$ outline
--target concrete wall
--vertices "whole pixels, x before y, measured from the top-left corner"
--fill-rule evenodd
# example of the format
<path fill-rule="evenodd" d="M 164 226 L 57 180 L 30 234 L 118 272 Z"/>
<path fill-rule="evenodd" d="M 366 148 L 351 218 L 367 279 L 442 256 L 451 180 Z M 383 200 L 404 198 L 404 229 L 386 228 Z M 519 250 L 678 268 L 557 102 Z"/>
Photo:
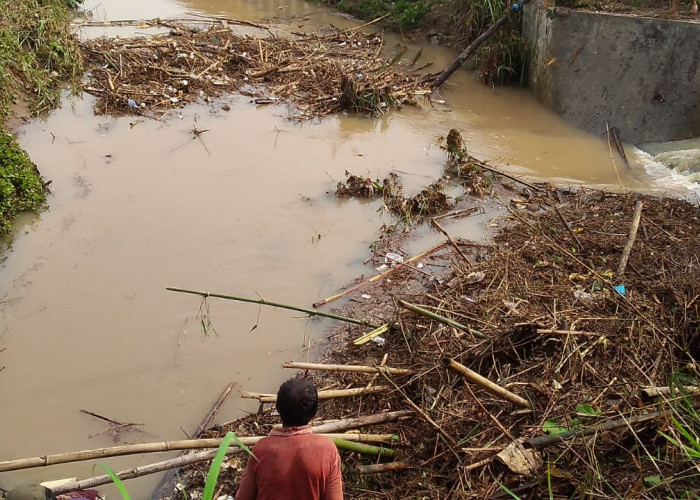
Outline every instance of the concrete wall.
<path fill-rule="evenodd" d="M 657 142 L 683 139 L 700 136 L 700 23 L 583 12 L 557 8 L 554 18 L 550 19 L 539 0 L 535 0 L 526 6 L 522 32 L 532 50 L 531 59 L 530 85 L 538 99 L 578 127 L 596 134 L 604 134 L 607 121 L 611 127 L 618 127 L 623 140 L 630 143 Z"/>

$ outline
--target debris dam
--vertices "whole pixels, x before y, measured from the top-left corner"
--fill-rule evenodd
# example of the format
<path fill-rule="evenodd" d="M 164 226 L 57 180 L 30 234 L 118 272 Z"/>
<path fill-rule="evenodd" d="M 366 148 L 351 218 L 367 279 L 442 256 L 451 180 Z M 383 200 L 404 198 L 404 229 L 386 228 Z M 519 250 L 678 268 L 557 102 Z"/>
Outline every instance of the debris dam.
<path fill-rule="evenodd" d="M 540 0 L 526 5 L 523 23 L 523 35 L 531 50 L 529 80 L 530 86 L 538 99 L 576 126 L 594 134 L 605 134 L 606 126 L 617 127 L 623 140 L 635 144 L 686 139 L 700 136 L 700 22 L 638 17 L 627 15 L 576 11 L 561 8 L 547 9 Z"/>

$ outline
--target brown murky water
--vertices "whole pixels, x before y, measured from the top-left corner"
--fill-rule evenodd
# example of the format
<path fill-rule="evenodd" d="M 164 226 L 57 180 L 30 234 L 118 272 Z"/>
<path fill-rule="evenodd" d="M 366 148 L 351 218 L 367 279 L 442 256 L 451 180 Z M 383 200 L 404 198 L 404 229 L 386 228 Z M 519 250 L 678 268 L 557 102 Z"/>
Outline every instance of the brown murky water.
<path fill-rule="evenodd" d="M 19 139 L 51 184 L 50 208 L 37 219 L 21 223 L 0 272 L 0 368 L 0 460 L 106 446 L 115 443 L 100 421 L 79 412 L 82 408 L 126 422 L 142 423 L 141 431 L 121 435 L 122 442 L 141 442 L 183 438 L 183 430 L 191 433 L 228 381 L 248 390 L 273 391 L 286 374 L 278 366 L 289 359 L 305 359 L 310 353 L 303 347 L 320 338 L 329 321 L 301 319 L 293 313 L 231 302 L 211 301 L 211 317 L 219 336 L 203 337 L 197 317 L 199 299 L 165 291 L 169 285 L 268 299 L 305 306 L 331 294 L 358 275 L 373 270 L 361 265 L 383 219 L 377 203 L 340 202 L 328 195 L 346 170 L 379 178 L 395 170 L 409 190 L 416 190 L 440 175 L 444 158 L 434 141 L 454 126 L 463 130 L 472 152 L 514 173 L 559 181 L 600 186 L 619 184 L 606 143 L 576 131 L 536 103 L 525 90 L 482 88 L 466 71 L 454 76 L 447 92 L 450 108 L 411 108 L 375 120 L 336 116 L 317 123 L 296 124 L 285 121 L 285 107 L 253 107 L 245 97 L 231 96 L 210 106 L 193 106 L 161 121 L 93 116 L 91 98 L 65 98 L 62 110 L 17 129 Z M 86 1 L 97 19 L 141 19 L 177 16 L 189 9 L 251 20 L 274 18 L 297 29 L 350 22 L 304 2 L 155 1 Z M 0 475 L 0 486 L 7 488 L 27 479 L 93 475 L 92 465 L 87 463 Z M 654 182 L 640 169 L 620 170 L 621 182 L 629 188 L 652 188 Z M 454 234 L 479 239 L 485 223 L 485 216 L 448 227 Z M 232 396 L 220 413 L 220 420 L 229 420 L 256 406 Z M 423 58 L 442 68 L 455 55 L 451 52 L 426 45 Z M 161 455 L 105 461 L 116 470 L 161 459 Z M 157 477 L 128 483 L 135 498 L 146 498 Z M 118 31 L 83 29 L 83 36 Z M 193 126 L 210 130 L 193 140 Z M 415 250 L 431 245 L 430 238 L 414 243 Z M 220 110 L 224 101 L 232 106 L 229 112 Z"/>

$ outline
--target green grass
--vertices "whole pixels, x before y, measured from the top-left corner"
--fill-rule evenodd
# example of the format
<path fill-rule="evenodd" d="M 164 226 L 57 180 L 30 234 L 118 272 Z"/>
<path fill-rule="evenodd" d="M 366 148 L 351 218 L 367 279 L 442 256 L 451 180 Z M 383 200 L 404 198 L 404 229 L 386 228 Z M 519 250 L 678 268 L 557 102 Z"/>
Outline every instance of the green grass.
<path fill-rule="evenodd" d="M 398 31 L 405 31 L 413 29 L 419 26 L 425 21 L 433 3 L 428 0 L 398 0 L 394 1 L 384 0 L 320 0 L 332 7 L 361 19 L 368 21 L 387 15 L 384 21 L 389 27 Z"/>
<path fill-rule="evenodd" d="M 12 135 L 0 131 L 0 237 L 6 235 L 9 231 L 12 220 L 18 216 L 23 211 L 40 209 L 43 205 L 45 200 L 44 187 L 36 166 L 32 163 L 28 156 L 18 145 Z"/>
<path fill-rule="evenodd" d="M 12 220 L 25 210 L 39 210 L 45 202 L 44 187 L 37 168 L 11 135 L 6 132 L 4 124 L 11 114 L 13 107 L 24 99 L 31 113 L 37 115 L 57 107 L 60 102 L 61 87 L 67 80 L 76 90 L 78 79 L 83 75 L 83 65 L 76 37 L 69 31 L 69 23 L 74 13 L 71 8 L 76 7 L 80 0 L 0 0 L 0 237 L 7 236 Z"/>

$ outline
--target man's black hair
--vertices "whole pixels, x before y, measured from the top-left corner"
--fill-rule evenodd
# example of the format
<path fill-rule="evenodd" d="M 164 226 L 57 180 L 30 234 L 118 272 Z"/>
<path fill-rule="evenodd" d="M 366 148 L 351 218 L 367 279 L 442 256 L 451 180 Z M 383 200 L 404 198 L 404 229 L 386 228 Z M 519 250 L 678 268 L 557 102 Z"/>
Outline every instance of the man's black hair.
<path fill-rule="evenodd" d="M 311 419 L 315 416 L 318 406 L 318 396 L 316 388 L 310 380 L 302 377 L 296 377 L 288 380 L 280 386 L 277 395 L 276 408 L 280 415 L 284 427 L 294 427 L 307 425 Z"/>

